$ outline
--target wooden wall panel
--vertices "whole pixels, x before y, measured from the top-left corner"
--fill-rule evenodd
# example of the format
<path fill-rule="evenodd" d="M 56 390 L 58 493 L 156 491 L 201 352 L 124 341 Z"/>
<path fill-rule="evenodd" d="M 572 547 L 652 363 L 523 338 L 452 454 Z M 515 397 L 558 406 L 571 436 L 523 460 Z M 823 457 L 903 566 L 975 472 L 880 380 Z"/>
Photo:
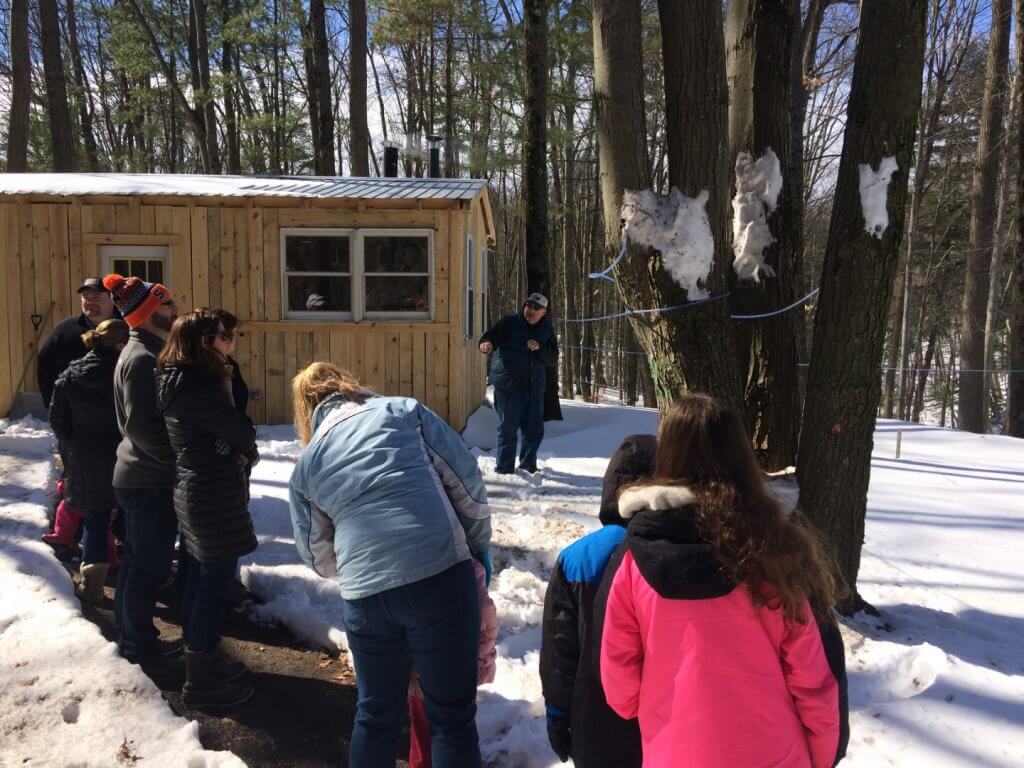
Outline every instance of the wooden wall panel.
<path fill-rule="evenodd" d="M 263 209 L 262 214 L 263 238 L 264 245 L 263 256 L 264 302 L 263 316 L 257 319 L 271 321 L 278 321 L 282 319 L 281 302 L 279 227 L 279 212 L 274 209 Z"/>
<path fill-rule="evenodd" d="M 286 377 L 284 334 L 280 333 L 265 334 L 266 366 L 266 418 L 268 422 L 274 424 L 285 423 L 288 419 L 287 415 L 290 409 L 290 381 Z"/>
<path fill-rule="evenodd" d="M 93 274 L 84 270 L 83 258 L 82 229 L 82 205 L 76 200 L 67 209 L 68 223 L 69 283 L 68 308 L 69 316 L 74 314 L 76 310 L 80 310 L 80 300 L 77 292 L 77 288 L 85 278 Z"/>
<path fill-rule="evenodd" d="M 210 306 L 209 253 L 208 209 L 204 207 L 189 208 L 190 220 L 190 251 L 192 271 L 192 280 L 193 300 L 196 306 Z M 152 207 L 146 206 L 143 211 L 151 211 Z"/>
<path fill-rule="evenodd" d="M 399 367 L 398 378 L 398 394 L 408 397 L 414 397 L 413 379 L 414 355 L 413 348 L 415 335 L 423 335 L 410 332 L 398 333 L 398 363 Z"/>
<path fill-rule="evenodd" d="M 209 207 L 207 211 L 207 233 L 208 243 L 207 248 L 208 270 L 208 302 L 210 306 L 224 306 L 222 295 L 221 252 L 221 216 L 224 209 Z"/>
<path fill-rule="evenodd" d="M 3 265 L 6 279 L 6 289 L 2 297 L 6 308 L 5 332 L 8 336 L 8 351 L 11 370 L 9 375 L 12 400 L 17 391 L 24 366 L 24 356 L 25 346 L 23 342 L 24 322 L 22 303 L 19 209 L 15 204 L 3 204 L 5 225 L 2 235 L 5 240 L 6 263 Z"/>
<path fill-rule="evenodd" d="M 5 362 L 0 368 L 0 414 L 6 415 L 13 404 L 13 393 L 16 382 L 14 377 L 18 375 L 12 359 L 10 337 L 11 324 L 9 314 L 9 285 L 16 278 L 9 264 L 0 264 L 0 307 L 4 307 L 0 312 L 0 360 Z M 0 250 L 8 259 L 12 252 L 9 247 L 8 237 L 11 230 L 9 210 L 12 206 L 0 203 Z"/>
<path fill-rule="evenodd" d="M 23 384 L 21 388 L 28 391 L 38 391 L 37 384 L 35 354 L 39 341 L 45 339 L 48 323 L 52 328 L 52 312 L 49 320 L 45 319 L 38 330 L 33 329 L 30 317 L 33 314 L 47 315 L 46 307 L 41 308 L 37 302 L 35 290 L 36 275 L 33 212 L 34 205 L 20 204 L 18 208 L 19 234 L 19 250 L 21 270 L 19 281 L 22 309 L 18 324 L 23 352 Z"/>

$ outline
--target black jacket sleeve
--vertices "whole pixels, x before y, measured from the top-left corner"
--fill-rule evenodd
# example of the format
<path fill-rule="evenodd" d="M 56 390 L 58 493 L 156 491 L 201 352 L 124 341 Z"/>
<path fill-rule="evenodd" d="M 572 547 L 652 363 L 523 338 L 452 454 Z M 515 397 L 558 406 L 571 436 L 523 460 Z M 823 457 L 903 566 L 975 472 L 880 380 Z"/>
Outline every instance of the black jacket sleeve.
<path fill-rule="evenodd" d="M 71 404 L 62 381 L 54 385 L 49 406 L 49 421 L 52 429 L 58 440 L 63 443 L 69 440 L 72 434 L 72 419 Z"/>
<path fill-rule="evenodd" d="M 552 572 L 545 599 L 542 629 L 542 643 L 540 659 L 540 674 L 545 702 L 566 711 L 571 711 L 574 683 L 577 677 L 581 653 L 578 626 L 579 607 L 576 594 L 565 577 L 560 562 Z"/>
<path fill-rule="evenodd" d="M 849 720 L 848 691 L 848 683 L 845 662 L 845 649 L 841 633 L 837 622 L 831 616 L 824 619 L 816 617 L 822 644 L 831 671 L 837 682 L 839 693 L 840 734 L 835 761 L 832 765 L 837 765 L 846 755 L 850 735 Z"/>
<path fill-rule="evenodd" d="M 232 395 L 236 409 L 242 414 L 246 414 L 249 397 L 249 389 L 241 374 L 240 366 L 234 359 L 229 357 L 228 364 L 231 370 L 231 383 Z"/>
<path fill-rule="evenodd" d="M 65 360 L 63 333 L 63 326 L 59 326 L 53 330 L 39 349 L 37 360 L 37 379 L 44 406 L 49 407 L 51 400 L 55 383 L 57 378 L 69 361 Z"/>
<path fill-rule="evenodd" d="M 543 364 L 547 367 L 552 367 L 558 365 L 559 353 L 559 349 L 557 339 L 553 327 L 547 340 L 541 346 L 537 354 Z"/>
<path fill-rule="evenodd" d="M 500 346 L 506 339 L 507 333 L 506 329 L 507 325 L 507 316 L 500 319 L 486 332 L 480 337 L 479 343 L 489 342 L 496 347 Z"/>
<path fill-rule="evenodd" d="M 216 377 L 211 375 L 203 385 L 195 387 L 187 398 L 180 398 L 183 405 L 187 403 L 190 419 L 202 425 L 220 439 L 229 444 L 234 451 L 243 455 L 249 454 L 255 448 L 256 431 L 251 421 L 230 404 L 227 391 Z"/>

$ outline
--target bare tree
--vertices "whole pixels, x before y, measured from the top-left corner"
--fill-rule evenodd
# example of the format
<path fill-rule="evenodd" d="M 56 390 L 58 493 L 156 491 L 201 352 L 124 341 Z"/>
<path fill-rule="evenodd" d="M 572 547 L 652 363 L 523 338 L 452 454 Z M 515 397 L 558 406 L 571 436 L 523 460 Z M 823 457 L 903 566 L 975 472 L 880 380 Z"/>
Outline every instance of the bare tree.
<path fill-rule="evenodd" d="M 887 316 L 903 230 L 907 185 L 920 98 L 928 0 L 863 0 L 844 139 L 816 315 L 798 466 L 801 506 L 827 538 L 840 575 L 851 590 L 840 608 L 848 613 L 865 606 L 855 591 L 863 537 L 875 418 L 881 390 L 878 374 L 883 352 Z M 879 194 L 878 186 L 885 183 L 887 226 L 861 191 L 861 176 L 877 175 L 871 190 Z"/>
<path fill-rule="evenodd" d="M 963 307 L 963 338 L 960 351 L 960 385 L 958 407 L 959 425 L 961 429 L 979 433 L 984 432 L 988 421 L 984 412 L 984 389 L 986 385 L 984 347 L 985 314 L 988 300 L 989 276 L 996 218 L 1000 149 L 1002 141 L 1006 98 L 1006 78 L 1009 60 L 1010 0 L 992 0 L 990 35 L 985 78 L 985 89 L 972 192 L 970 233 Z"/>
<path fill-rule="evenodd" d="M 349 44 L 350 66 L 349 108 L 351 127 L 351 143 L 350 152 L 353 176 L 369 176 L 368 154 L 370 141 L 367 114 L 367 19 L 366 0 L 349 0 Z"/>
<path fill-rule="evenodd" d="M 217 125 L 215 100 L 211 89 L 206 0 L 189 0 L 189 32 L 188 55 L 196 108 L 204 123 L 204 136 L 209 164 L 209 172 L 219 174 L 222 168 L 217 138 Z"/>
<path fill-rule="evenodd" d="M 73 171 L 75 167 L 73 136 L 66 82 L 61 50 L 61 32 L 56 0 L 39 0 L 40 38 L 46 87 L 47 106 L 51 136 L 53 167 L 58 172 Z"/>
<path fill-rule="evenodd" d="M 550 282 L 548 206 L 547 145 L 548 57 L 548 22 L 549 0 L 523 0 L 524 51 L 526 80 L 524 127 L 525 131 L 524 184 L 523 194 L 526 222 L 526 255 L 527 289 L 550 296 Z"/>
<path fill-rule="evenodd" d="M 308 17 L 301 25 L 302 35 L 303 59 L 305 68 L 313 157 L 313 170 L 315 175 L 335 175 L 334 131 L 334 117 L 331 104 L 330 67 L 327 44 L 325 7 L 324 0 L 310 0 Z M 296 5 L 296 12 L 301 18 L 302 10 L 301 5 Z M 363 97 L 365 108 L 365 87 Z"/>
<path fill-rule="evenodd" d="M 89 170 L 100 170 L 100 164 L 97 145 L 93 127 L 93 110 L 91 90 L 85 74 L 79 43 L 77 25 L 77 14 L 73 0 L 67 0 L 65 11 L 69 46 L 75 82 L 75 100 L 79 117 L 79 122 Z"/>
<path fill-rule="evenodd" d="M 775 210 L 765 212 L 772 241 L 762 256 L 769 269 L 757 282 L 746 280 L 733 286 L 731 307 L 741 313 L 758 313 L 789 305 L 795 299 L 800 269 L 802 214 L 802 178 L 792 173 L 795 147 L 790 112 L 793 103 L 794 71 L 800 59 L 800 1 L 730 0 L 727 11 L 726 42 L 729 88 L 730 167 L 735 167 L 743 154 L 745 164 L 774 153 L 783 174 L 783 184 Z M 804 321 L 799 313 L 787 313 L 756 323 L 740 323 L 737 338 L 741 372 L 744 376 L 747 426 L 766 469 L 777 470 L 795 464 L 800 420 L 800 396 L 798 379 L 797 326 Z M 738 203 L 734 203 L 733 218 L 741 216 Z"/>
<path fill-rule="evenodd" d="M 1008 324 L 1010 344 L 1010 356 L 1009 393 L 1007 434 L 1024 439 L 1024 125 L 1020 125 L 1017 132 L 1016 150 L 1017 162 L 1016 196 L 1017 200 L 1017 231 L 1016 246 L 1013 258 L 1012 279 L 1009 299 Z M 1014 82 L 1017 105 L 1024 105 L 1024 79 L 1021 75 L 1024 70 L 1024 0 L 1015 0 L 1015 61 L 1017 76 Z"/>
<path fill-rule="evenodd" d="M 27 170 L 29 115 L 32 91 L 31 74 L 31 63 L 29 47 L 29 0 L 12 0 L 10 12 L 9 33 L 9 48 L 11 60 L 11 93 L 9 109 L 7 156 L 7 172 L 23 172 Z"/>

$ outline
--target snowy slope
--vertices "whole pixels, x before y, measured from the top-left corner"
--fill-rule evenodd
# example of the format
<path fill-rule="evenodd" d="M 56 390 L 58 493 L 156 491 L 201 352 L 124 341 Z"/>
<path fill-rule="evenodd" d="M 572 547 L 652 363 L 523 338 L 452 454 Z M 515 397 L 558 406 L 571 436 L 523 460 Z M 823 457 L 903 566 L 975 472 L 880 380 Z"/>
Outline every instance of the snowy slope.
<path fill-rule="evenodd" d="M 853 734 L 847 762 L 851 766 L 1014 766 L 1024 764 L 1024 546 L 1024 442 L 880 420 L 876 440 L 860 590 L 885 613 L 881 622 L 864 617 L 845 623 Z M 42 485 L 50 469 L 47 434 L 31 424 L 0 437 L 0 448 L 18 455 L 0 454 L 0 587 L 0 764 L 14 754 L 55 755 L 36 764 L 65 764 L 61 743 L 75 744 L 75 756 L 96 755 L 95 766 L 130 733 L 139 754 L 157 756 L 157 739 L 192 757 L 188 765 L 238 765 L 232 756 L 200 752 L 193 725 L 174 718 L 138 669 L 118 660 L 97 631 L 80 617 L 66 576 L 36 540 L 44 524 Z M 549 424 L 541 455 L 542 476 L 538 482 L 493 474 L 494 460 L 483 450 L 480 459 L 494 508 L 495 579 L 492 588 L 501 623 L 497 681 L 481 690 L 478 721 L 485 755 L 493 766 L 545 767 L 558 765 L 546 742 L 537 669 L 543 597 L 547 578 L 561 548 L 595 527 L 600 482 L 608 457 L 624 435 L 656 429 L 655 411 L 562 401 L 566 422 Z M 260 611 L 289 625 L 312 645 L 344 648 L 338 587 L 298 564 L 287 507 L 287 481 L 299 447 L 289 427 L 260 429 L 262 461 L 254 470 L 252 496 L 260 548 L 242 561 L 242 580 L 267 601 Z M 493 411 L 478 410 L 465 434 L 477 446 L 493 443 Z M 901 460 L 894 460 L 896 430 L 903 429 Z M 64 718 L 90 724 L 80 732 Z M 53 729 L 70 740 L 50 739 Z M 7 746 L 16 735 L 16 752 Z"/>
<path fill-rule="evenodd" d="M 70 578 L 49 547 L 39 540 L 47 525 L 46 508 L 51 502 L 44 491 L 52 472 L 52 436 L 45 424 L 28 419 L 13 425 L 0 419 L 0 766 L 70 766 L 96 768 L 132 764 L 137 757 L 140 765 L 173 768 L 239 768 L 245 764 L 231 753 L 204 751 L 198 739 L 198 723 L 176 717 L 142 669 L 118 657 L 115 645 L 104 640 L 97 627 L 82 617 Z"/>

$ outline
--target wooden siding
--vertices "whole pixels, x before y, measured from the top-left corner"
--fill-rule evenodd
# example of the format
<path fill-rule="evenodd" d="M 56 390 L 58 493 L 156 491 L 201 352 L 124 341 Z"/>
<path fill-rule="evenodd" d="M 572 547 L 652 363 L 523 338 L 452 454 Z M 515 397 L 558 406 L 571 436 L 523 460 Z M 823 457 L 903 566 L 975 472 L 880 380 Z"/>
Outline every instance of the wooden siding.
<path fill-rule="evenodd" d="M 480 282 L 479 250 L 487 237 L 484 208 L 479 200 L 438 207 L 407 200 L 407 208 L 368 206 L 361 208 L 263 205 L 256 199 L 229 204 L 199 205 L 197 200 L 122 198 L 34 202 L 6 197 L 0 203 L 0 306 L 0 360 L 9 361 L 0 371 L 0 413 L 7 413 L 18 391 L 37 391 L 35 352 L 57 321 L 81 311 L 76 289 L 84 277 L 102 273 L 101 248 L 103 244 L 168 244 L 171 264 L 165 279 L 181 307 L 221 306 L 237 314 L 242 324 L 236 355 L 252 394 L 249 413 L 257 423 L 286 423 L 291 419 L 290 381 L 297 371 L 314 360 L 330 360 L 349 369 L 364 383 L 383 394 L 415 396 L 459 429 L 479 403 L 484 389 L 484 358 L 477 350 L 477 339 L 465 339 L 465 253 L 467 229 L 474 236 L 474 281 Z M 430 323 L 382 323 L 290 322 L 282 320 L 280 227 L 428 228 L 434 230 L 434 321 Z M 474 288 L 475 335 L 482 331 L 478 284 Z M 32 314 L 43 316 L 38 331 L 32 327 Z"/>

